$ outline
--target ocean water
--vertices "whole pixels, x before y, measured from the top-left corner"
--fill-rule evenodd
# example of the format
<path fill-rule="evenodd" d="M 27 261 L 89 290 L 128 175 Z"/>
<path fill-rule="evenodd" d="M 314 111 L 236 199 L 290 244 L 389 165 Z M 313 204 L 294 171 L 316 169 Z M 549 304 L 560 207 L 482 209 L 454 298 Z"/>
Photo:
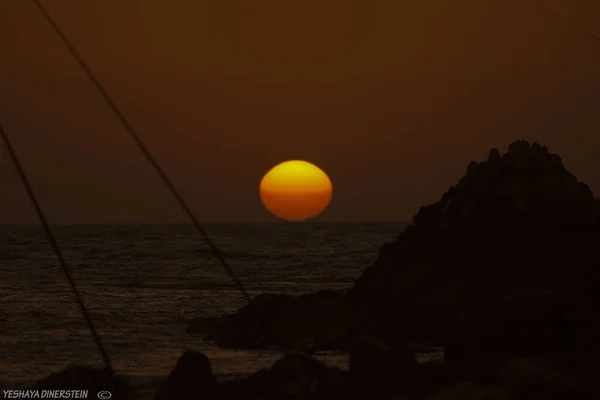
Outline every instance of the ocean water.
<path fill-rule="evenodd" d="M 268 366 L 282 354 L 272 351 L 256 351 L 219 349 L 184 332 L 191 318 L 232 312 L 245 304 L 244 298 L 193 227 L 184 225 L 159 226 L 58 226 L 54 230 L 66 260 L 117 372 L 129 377 L 137 387 L 151 386 L 168 375 L 182 351 L 192 349 L 203 351 L 211 360 L 215 374 L 222 379 L 248 374 Z M 15 388 L 31 383 L 70 364 L 101 366 L 101 358 L 94 344 L 66 278 L 41 228 L 36 226 L 2 226 L 0 233 L 0 386 Z M 395 238 L 404 228 L 403 223 L 308 223 L 294 224 L 209 224 L 204 227 L 251 295 L 267 292 L 297 294 L 326 289 L 346 289 L 375 260 L 380 245 Z M 342 366 L 346 356 L 331 354 L 320 356 L 326 363 Z"/>

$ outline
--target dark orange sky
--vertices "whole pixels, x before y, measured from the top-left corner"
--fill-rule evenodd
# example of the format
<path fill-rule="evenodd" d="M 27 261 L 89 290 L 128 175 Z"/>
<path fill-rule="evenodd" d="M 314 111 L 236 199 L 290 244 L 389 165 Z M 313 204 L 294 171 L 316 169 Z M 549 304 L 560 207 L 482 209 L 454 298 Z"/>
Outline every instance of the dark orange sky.
<path fill-rule="evenodd" d="M 409 219 L 423 204 L 435 201 L 464 174 L 469 160 L 486 158 L 490 146 L 505 150 L 509 143 L 520 138 L 539 141 L 562 155 L 566 165 L 598 195 L 600 185 L 600 44 L 538 9 L 535 1 L 519 0 L 341 0 L 290 2 L 275 0 L 248 1 L 120 0 L 86 1 L 48 0 L 44 2 L 155 154 L 202 221 L 256 221 L 273 219 L 261 205 L 257 189 L 262 175 L 276 163 L 289 159 L 305 159 L 325 169 L 334 184 L 333 202 L 321 220 L 374 220 Z M 0 1 L 0 115 L 52 223 L 186 222 L 182 211 L 33 4 L 24 0 Z M 0 223 L 37 222 L 5 150 L 0 150 Z M 545 0 L 548 5 L 599 35 L 600 3 L 594 0 Z"/>

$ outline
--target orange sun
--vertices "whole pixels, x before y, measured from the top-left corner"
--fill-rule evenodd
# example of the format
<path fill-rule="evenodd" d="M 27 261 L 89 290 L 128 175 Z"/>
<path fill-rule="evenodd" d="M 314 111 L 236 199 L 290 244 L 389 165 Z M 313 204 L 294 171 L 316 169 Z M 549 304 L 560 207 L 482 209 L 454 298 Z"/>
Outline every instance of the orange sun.
<path fill-rule="evenodd" d="M 291 160 L 277 165 L 267 172 L 261 181 L 259 189 L 262 202 L 267 210 L 276 216 L 291 221 L 303 221 L 319 215 L 330 203 L 332 196 L 332 184 L 327 175 L 318 167 L 305 161 L 297 160 Z"/>

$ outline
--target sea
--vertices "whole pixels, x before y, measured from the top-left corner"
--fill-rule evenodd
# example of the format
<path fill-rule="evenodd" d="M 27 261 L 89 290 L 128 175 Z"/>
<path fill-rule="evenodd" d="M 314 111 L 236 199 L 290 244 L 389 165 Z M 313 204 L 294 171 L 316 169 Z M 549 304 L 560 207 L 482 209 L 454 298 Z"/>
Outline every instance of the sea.
<path fill-rule="evenodd" d="M 218 379 L 229 379 L 247 375 L 272 364 L 281 354 L 274 350 L 240 350 L 222 349 L 184 332 L 192 319 L 234 312 L 247 303 L 244 296 L 211 251 L 201 234 L 191 225 L 158 225 L 92 226 L 53 226 L 58 244 L 117 373 L 126 376 L 146 398 L 168 374 L 184 350 L 192 349 L 204 352 L 211 361 L 213 370 Z M 0 226 L 0 388 L 19 389 L 72 364 L 102 367 L 101 358 L 66 276 L 41 226 Z M 204 229 L 251 296 L 263 293 L 301 294 L 326 289 L 347 289 L 376 258 L 380 245 L 396 238 L 406 223 L 340 223 L 304 222 L 300 223 L 272 223 L 206 224 Z M 347 363 L 347 355 L 323 352 L 317 356 L 325 363 L 343 368 Z"/>

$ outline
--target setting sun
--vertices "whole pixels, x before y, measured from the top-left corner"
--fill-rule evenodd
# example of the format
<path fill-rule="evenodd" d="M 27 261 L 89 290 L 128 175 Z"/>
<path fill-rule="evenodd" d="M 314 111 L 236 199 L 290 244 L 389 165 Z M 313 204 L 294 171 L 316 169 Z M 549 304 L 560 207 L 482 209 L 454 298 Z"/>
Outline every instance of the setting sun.
<path fill-rule="evenodd" d="M 330 203 L 332 196 L 332 185 L 328 176 L 318 167 L 305 161 L 297 160 L 291 160 L 277 165 L 267 172 L 260 183 L 260 197 L 266 209 L 276 216 L 291 221 L 303 221 L 319 215 Z"/>

